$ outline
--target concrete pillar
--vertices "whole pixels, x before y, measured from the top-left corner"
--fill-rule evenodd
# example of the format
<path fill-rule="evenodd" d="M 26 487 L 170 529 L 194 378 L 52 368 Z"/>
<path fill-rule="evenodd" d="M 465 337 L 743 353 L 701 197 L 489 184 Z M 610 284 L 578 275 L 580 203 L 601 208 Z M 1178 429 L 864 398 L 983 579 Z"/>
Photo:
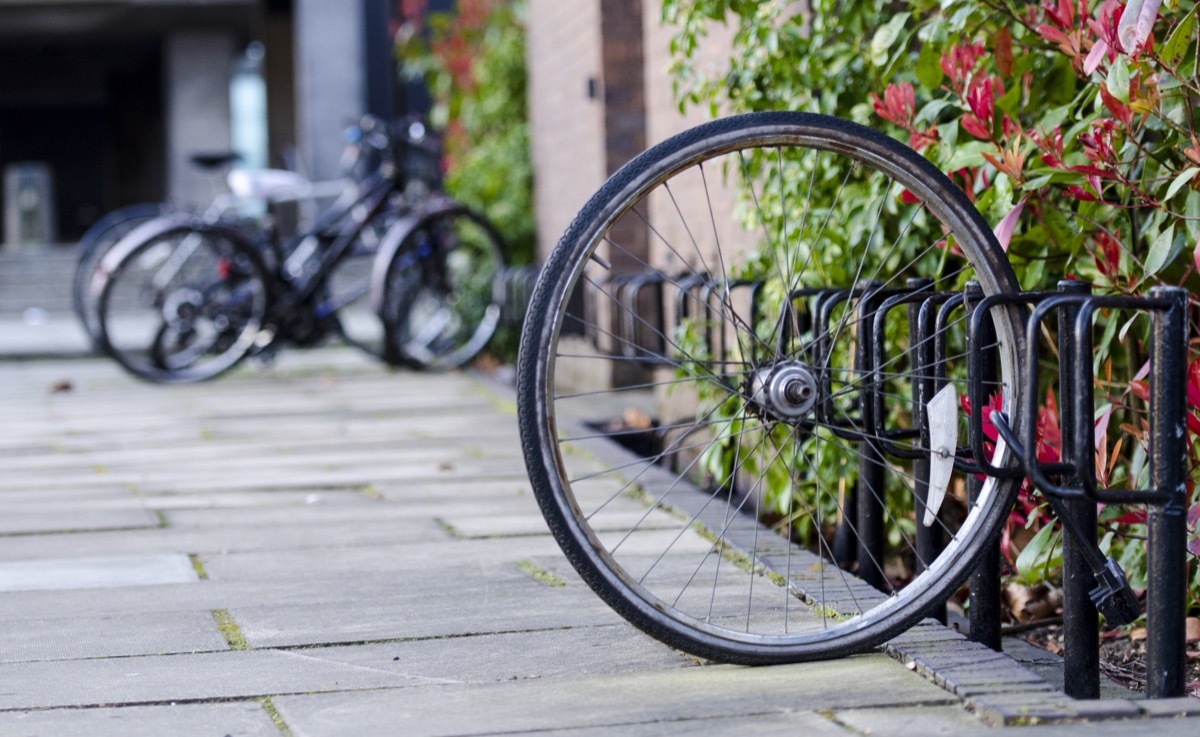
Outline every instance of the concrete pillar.
<path fill-rule="evenodd" d="M 331 2 L 327 0 L 294 0 L 293 8 L 295 49 L 297 147 L 302 171 L 314 179 L 331 179 L 340 175 L 339 162 L 344 146 L 343 131 L 347 126 L 356 122 L 365 111 L 365 55 L 363 39 L 364 16 L 362 2 Z"/>
<path fill-rule="evenodd" d="M 166 108 L 166 146 L 168 199 L 181 204 L 207 205 L 215 195 L 211 177 L 194 167 L 188 159 L 195 152 L 229 151 L 230 147 L 229 79 L 236 48 L 233 34 L 215 31 L 185 32 L 169 34 L 165 42 L 164 65 Z"/>

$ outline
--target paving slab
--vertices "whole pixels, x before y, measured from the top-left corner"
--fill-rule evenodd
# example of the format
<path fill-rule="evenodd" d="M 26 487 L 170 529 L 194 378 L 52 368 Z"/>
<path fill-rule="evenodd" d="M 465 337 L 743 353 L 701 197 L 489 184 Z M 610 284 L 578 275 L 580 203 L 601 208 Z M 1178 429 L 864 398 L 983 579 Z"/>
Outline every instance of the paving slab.
<path fill-rule="evenodd" d="M 119 531 L 123 538 L 114 541 L 111 533 L 48 535 L 32 535 L 1 539 L 0 558 L 22 559 L 30 556 L 58 557 L 76 553 L 100 555 L 123 548 L 130 553 L 150 552 L 211 553 L 245 551 L 312 549 L 322 547 L 392 544 L 399 540 L 416 543 L 443 541 L 452 536 L 437 520 L 372 520 L 368 521 L 336 523 L 323 526 L 319 537 L 314 537 L 312 526 L 258 527 L 250 533 L 243 527 L 173 529 L 169 527 Z"/>
<path fill-rule="evenodd" d="M 18 712 L 0 712 L 0 733 L 8 737 L 44 737 L 82 735 L 90 737 L 211 737 L 278 737 L 279 731 L 262 705 L 255 701 L 227 703 L 176 704 L 119 708 L 60 709 Z"/>
<path fill-rule="evenodd" d="M 403 582 L 394 585 L 410 593 L 387 600 L 347 600 L 331 603 L 235 607 L 230 609 L 252 647 L 269 647 L 406 638 L 424 638 L 609 624 L 622 621 L 590 591 L 581 586 L 549 587 L 530 579 L 511 585 L 465 586 L 448 575 L 441 589 L 426 589 L 417 594 Z"/>
<path fill-rule="evenodd" d="M 600 737 L 618 733 L 626 737 L 656 737 L 660 735 L 674 737 L 777 737 L 847 737 L 856 734 L 839 726 L 821 714 L 810 712 L 787 712 L 775 714 L 701 718 L 681 717 L 669 720 L 613 725 L 592 728 L 556 729 L 538 732 L 539 737 Z"/>
<path fill-rule="evenodd" d="M 829 717 L 837 723 L 843 725 L 859 735 L 919 735 L 923 737 L 957 737 L 964 732 L 978 729 L 979 721 L 959 705 L 949 706 L 905 706 L 881 708 L 870 708 L 832 712 Z"/>
<path fill-rule="evenodd" d="M 439 687 L 281 697 L 274 702 L 295 734 L 309 737 L 353 734 L 361 737 L 396 734 L 398 729 L 407 736 L 462 735 L 606 727 L 688 718 L 703 719 L 869 706 L 953 703 L 954 699 L 934 685 L 915 678 L 900 664 L 875 657 L 854 657 L 834 662 L 758 668 L 715 666 L 587 678 L 531 679 L 502 684 Z M 403 728 L 399 728 L 395 715 L 403 715 Z"/>
<path fill-rule="evenodd" d="M 157 612 L 100 616 L 69 616 L 32 620 L 8 620 L 0 630 L 0 662 L 48 661 L 226 650 L 228 646 L 209 611 L 185 611 L 181 612 Z"/>
<path fill-rule="evenodd" d="M 108 706 L 123 704 L 152 704 L 176 701 L 223 700 L 282 694 L 307 693 L 334 689 L 340 691 L 438 684 L 444 681 L 343 664 L 294 652 L 276 650 L 240 651 L 72 660 L 67 668 L 59 661 L 0 664 L 0 683 L 6 684 L 0 694 L 0 711 L 38 708 Z"/>
<path fill-rule="evenodd" d="M 345 664 L 462 683 L 504 682 L 525 679 L 556 678 L 658 671 L 695 666 L 696 660 L 677 651 L 659 646 L 655 641 L 623 623 L 596 626 L 563 628 L 448 638 L 412 640 L 343 647 L 321 647 L 299 650 L 307 655 Z"/>
<path fill-rule="evenodd" d="M 1133 716 L 1122 735 L 1162 731 L 1186 705 L 1144 711 L 1131 701 L 1071 702 L 1031 673 L 1054 664 L 1039 662 L 998 684 L 996 667 L 1017 660 L 986 659 L 947 629 L 924 622 L 892 643 L 893 658 L 906 652 L 921 664 L 915 673 L 881 652 L 825 663 L 754 669 L 702 664 L 632 629 L 590 591 L 558 550 L 537 509 L 521 460 L 511 389 L 468 374 L 431 375 L 389 371 L 350 350 L 287 351 L 271 366 L 252 364 L 212 383 L 178 387 L 145 386 L 100 360 L 0 363 L 0 416 L 19 418 L 0 427 L 0 575 L 40 588 L 0 592 L 0 735 L 279 734 L 260 698 L 269 696 L 291 735 L 466 734 L 537 731 L 554 735 L 982 734 L 987 714 L 1079 720 Z M 682 526 L 679 520 L 654 511 L 645 530 L 621 545 L 621 560 L 671 582 L 695 573 L 672 556 L 655 559 Z M 613 518 L 646 511 L 619 494 L 623 482 L 600 466 L 581 495 L 609 500 Z M 172 560 L 178 578 L 118 578 L 154 557 Z M 868 594 L 851 580 L 825 580 L 833 604 Z M 740 590 L 729 566 L 711 599 L 717 611 Z M 1104 736 L 1089 724 L 1069 724 L 1045 735 Z M 762 537 L 758 553 L 785 559 L 786 543 Z M 641 480 L 652 494 L 667 494 L 662 475 L 650 469 Z M 711 543 L 689 534 L 677 546 L 703 552 Z M 798 586 L 819 586 L 816 574 L 795 571 Z M 754 523 L 739 520 L 736 535 L 755 537 Z M 934 665 L 959 693 L 939 688 Z M 138 525 L 116 517 L 142 514 Z M 621 456 L 605 448 L 596 459 Z"/>
<path fill-rule="evenodd" d="M 158 527 L 161 520 L 143 502 L 134 499 L 120 502 L 119 506 L 125 508 L 114 508 L 110 505 L 79 502 L 73 504 L 39 505 L 28 505 L 25 510 L 6 513 L 0 520 L 0 535 L 23 535 L 52 532 L 70 533 L 85 530 L 100 531 Z"/>
<path fill-rule="evenodd" d="M 0 592 L 13 591 L 32 591 L 52 589 L 85 589 L 115 587 L 146 586 L 168 583 L 179 583 L 199 580 L 187 555 L 166 555 L 120 556 L 31 560 L 0 563 Z"/>

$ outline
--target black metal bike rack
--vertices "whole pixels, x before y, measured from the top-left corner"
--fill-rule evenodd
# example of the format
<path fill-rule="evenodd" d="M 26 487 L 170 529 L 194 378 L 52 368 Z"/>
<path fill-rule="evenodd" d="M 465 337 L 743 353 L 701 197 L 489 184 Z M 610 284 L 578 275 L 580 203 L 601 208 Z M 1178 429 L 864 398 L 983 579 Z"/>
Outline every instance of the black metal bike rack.
<path fill-rule="evenodd" d="M 910 279 L 903 285 L 867 283 L 852 290 L 811 288 L 795 290 L 777 318 L 778 350 L 793 341 L 811 357 L 824 398 L 804 423 L 816 424 L 857 445 L 859 461 L 856 489 L 845 501 L 839 535 L 850 527 L 857 542 L 834 538 L 833 555 L 843 567 L 859 560 L 858 577 L 881 586 L 882 573 L 861 561 L 880 560 L 884 543 L 882 494 L 885 457 L 909 461 L 917 514 L 925 512 L 930 470 L 930 421 L 926 405 L 947 384 L 950 324 L 966 321 L 965 344 L 953 360 L 966 360 L 967 396 L 971 404 L 966 446 L 954 449 L 954 468 L 967 475 L 967 493 L 973 498 L 982 491 L 982 475 L 1033 481 L 1064 525 L 1064 588 L 1065 692 L 1074 698 L 1099 698 L 1099 613 L 1111 624 L 1131 622 L 1140 615 L 1139 603 L 1118 566 L 1096 547 L 1096 503 L 1148 504 L 1147 695 L 1155 699 L 1185 694 L 1186 496 L 1185 398 L 1188 291 L 1158 286 L 1145 297 L 1092 296 L 1089 284 L 1063 280 L 1058 290 L 985 296 L 977 283 L 960 290 L 938 290 L 930 279 Z M 584 332 L 599 352 L 666 366 L 676 328 L 689 320 L 698 325 L 712 363 L 728 361 L 733 348 L 726 320 L 734 299 L 749 326 L 764 318 L 760 281 L 723 282 L 703 273 L 675 276 L 630 273 L 610 275 L 580 289 Z M 1149 489 L 1101 489 L 1096 482 L 1093 414 L 1092 317 L 1101 309 L 1137 311 L 1150 315 Z M 988 411 L 990 393 L 999 387 L 996 342 L 990 311 L 1017 309 L 1027 314 L 1022 374 L 1024 430 L 1019 438 L 1003 413 Z M 1035 452 L 1041 327 L 1049 318 L 1057 319 L 1061 460 L 1040 463 Z M 1000 552 L 998 539 L 988 544 L 970 581 L 970 633 L 973 640 L 1000 650 Z M 861 381 L 852 407 L 835 406 L 829 359 L 849 314 L 858 326 L 852 375 Z M 914 428 L 889 428 L 882 405 L 888 367 L 903 361 L 912 387 Z M 918 567 L 937 556 L 946 543 L 938 525 L 918 525 L 914 544 Z M 1017 459 L 1009 467 L 993 467 L 985 450 L 984 413 Z M 888 316 L 894 312 L 906 315 L 909 345 L 903 356 L 886 356 Z M 600 321 L 601 311 L 621 307 L 621 320 Z M 946 621 L 943 606 L 930 614 Z M 743 353 L 761 348 L 742 345 Z"/>

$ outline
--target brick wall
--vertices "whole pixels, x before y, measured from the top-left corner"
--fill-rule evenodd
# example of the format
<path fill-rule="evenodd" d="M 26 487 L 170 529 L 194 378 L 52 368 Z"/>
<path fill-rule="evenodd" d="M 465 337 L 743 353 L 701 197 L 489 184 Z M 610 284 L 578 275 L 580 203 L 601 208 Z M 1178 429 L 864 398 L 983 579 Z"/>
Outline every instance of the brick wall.
<path fill-rule="evenodd" d="M 606 178 L 604 111 L 600 96 L 602 79 L 600 0 L 529 0 L 527 50 L 529 76 L 529 112 L 533 166 L 535 173 L 535 200 L 539 256 L 544 258 L 578 211 Z M 596 97 L 589 97 L 589 85 Z"/>

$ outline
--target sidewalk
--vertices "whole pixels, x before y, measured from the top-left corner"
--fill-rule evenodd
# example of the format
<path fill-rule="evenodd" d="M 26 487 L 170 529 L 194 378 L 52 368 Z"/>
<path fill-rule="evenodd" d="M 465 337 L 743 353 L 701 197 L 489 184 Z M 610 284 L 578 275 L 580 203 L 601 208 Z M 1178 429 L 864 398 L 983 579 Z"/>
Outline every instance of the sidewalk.
<path fill-rule="evenodd" d="M 165 388 L 138 383 L 102 359 L 0 362 L 0 735 L 179 736 L 461 735 L 535 732 L 553 735 L 746 735 L 977 734 L 993 731 L 958 697 L 883 652 L 817 664 L 756 668 L 702 664 L 643 635 L 620 620 L 576 577 L 548 534 L 525 479 L 510 390 L 475 376 L 392 373 L 347 349 L 285 352 L 275 367 L 252 366 L 208 384 Z M 1005 735 L 1196 735 L 1200 719 L 1149 719 L 1131 705 L 1136 720 L 1004 729 Z"/>

